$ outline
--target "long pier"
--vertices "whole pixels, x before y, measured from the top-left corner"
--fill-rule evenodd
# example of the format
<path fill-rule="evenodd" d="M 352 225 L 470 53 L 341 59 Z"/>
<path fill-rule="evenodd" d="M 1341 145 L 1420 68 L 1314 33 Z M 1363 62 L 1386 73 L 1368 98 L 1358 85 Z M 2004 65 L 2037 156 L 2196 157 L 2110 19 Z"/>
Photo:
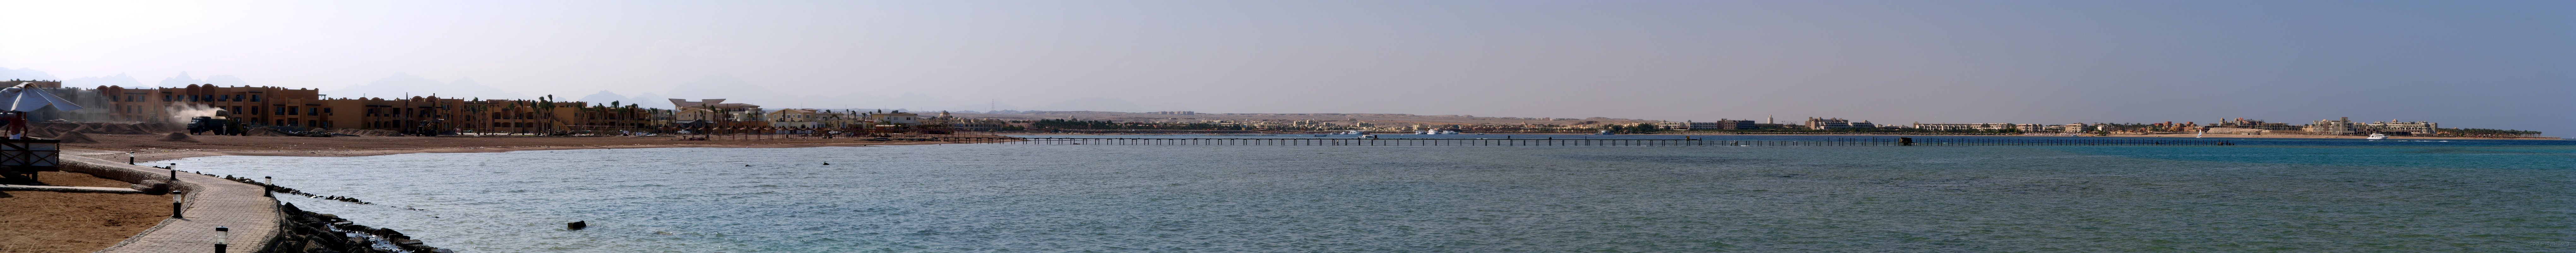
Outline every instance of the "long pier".
<path fill-rule="evenodd" d="M 1368 138 L 1080 138 L 1038 137 L 933 137 L 941 141 L 972 143 L 998 143 L 1032 145 L 1216 145 L 1257 146 L 1673 146 L 1677 147 L 1698 146 L 2133 146 L 2156 145 L 2234 145 L 2222 140 L 2113 139 L 1969 138 L 1901 138 L 1885 137 L 1863 138 L 1827 138 L 1811 140 L 1725 140 L 1703 139 L 1475 139 L 1453 138 L 1394 138 L 1390 139 Z"/>

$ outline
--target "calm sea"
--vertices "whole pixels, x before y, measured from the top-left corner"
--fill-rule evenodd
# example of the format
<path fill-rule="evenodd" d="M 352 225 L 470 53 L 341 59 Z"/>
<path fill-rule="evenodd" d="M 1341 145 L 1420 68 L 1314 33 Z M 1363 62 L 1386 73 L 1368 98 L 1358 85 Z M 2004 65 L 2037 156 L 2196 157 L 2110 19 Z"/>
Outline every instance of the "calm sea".
<path fill-rule="evenodd" d="M 172 161 L 213 174 L 278 177 L 278 184 L 320 194 L 359 197 L 372 205 L 289 197 L 285 200 L 308 210 L 340 215 L 366 225 L 396 229 L 437 246 L 472 252 L 1798 252 L 2565 252 L 2576 247 L 2576 141 L 2483 141 L 2241 140 L 2237 146 L 1658 147 L 1476 146 L 1206 146 L 973 144 L 807 148 L 672 148 L 387 155 L 367 157 L 209 157 Z M 1671 136 L 1540 136 L 1572 138 L 1679 138 Z M 569 221 L 589 221 L 588 230 L 563 231 Z M 1819 139 L 1823 136 L 1708 138 Z"/>

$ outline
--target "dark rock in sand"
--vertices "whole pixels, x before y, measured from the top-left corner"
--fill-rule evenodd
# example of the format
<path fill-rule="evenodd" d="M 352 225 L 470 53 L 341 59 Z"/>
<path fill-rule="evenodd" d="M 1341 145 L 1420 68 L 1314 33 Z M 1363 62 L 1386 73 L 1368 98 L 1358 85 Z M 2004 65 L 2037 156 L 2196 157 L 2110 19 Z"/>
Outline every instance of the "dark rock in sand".
<path fill-rule="evenodd" d="M 66 132 L 54 138 L 61 141 L 61 143 L 99 143 L 99 142 L 80 132 Z"/>
<path fill-rule="evenodd" d="M 200 142 L 194 139 L 189 135 L 185 133 L 177 132 L 173 132 L 159 141 L 186 142 Z"/>

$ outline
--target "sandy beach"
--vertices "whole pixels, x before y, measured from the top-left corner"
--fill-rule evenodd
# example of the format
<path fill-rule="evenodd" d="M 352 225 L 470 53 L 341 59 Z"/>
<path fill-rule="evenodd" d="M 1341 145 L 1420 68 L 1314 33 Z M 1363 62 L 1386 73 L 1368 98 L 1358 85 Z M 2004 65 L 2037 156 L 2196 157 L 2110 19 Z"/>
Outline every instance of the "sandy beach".
<path fill-rule="evenodd" d="M 157 224 L 168 217 L 168 196 L 157 195 L 104 193 L 80 193 L 37 191 L 0 191 L 0 214 L 0 252 L 90 252 L 109 247 Z M 94 177 L 86 174 L 63 172 L 39 172 L 40 182 L 46 185 L 64 186 L 125 187 L 127 183 Z"/>

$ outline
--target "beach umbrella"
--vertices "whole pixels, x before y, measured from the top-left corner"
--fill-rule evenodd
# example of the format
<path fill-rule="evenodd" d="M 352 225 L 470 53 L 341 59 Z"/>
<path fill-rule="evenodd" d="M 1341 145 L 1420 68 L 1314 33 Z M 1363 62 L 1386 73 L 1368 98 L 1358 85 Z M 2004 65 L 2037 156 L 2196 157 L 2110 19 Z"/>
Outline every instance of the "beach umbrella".
<path fill-rule="evenodd" d="M 22 82 L 21 85 L 0 89 L 0 111 L 15 111 L 19 112 L 34 111 L 50 106 L 62 111 L 71 111 L 85 108 L 45 91 L 29 87 L 33 82 Z"/>
<path fill-rule="evenodd" d="M 21 84 L 6 88 L 0 88 L 0 111 L 11 112 L 22 112 L 38 110 L 50 106 L 62 111 L 78 110 L 83 108 L 71 102 L 44 91 L 32 88 L 32 82 L 22 82 Z M 21 139 L 26 132 L 27 124 L 23 115 L 12 114 L 0 117 L 5 119 L 7 126 L 5 130 L 9 139 Z"/>

